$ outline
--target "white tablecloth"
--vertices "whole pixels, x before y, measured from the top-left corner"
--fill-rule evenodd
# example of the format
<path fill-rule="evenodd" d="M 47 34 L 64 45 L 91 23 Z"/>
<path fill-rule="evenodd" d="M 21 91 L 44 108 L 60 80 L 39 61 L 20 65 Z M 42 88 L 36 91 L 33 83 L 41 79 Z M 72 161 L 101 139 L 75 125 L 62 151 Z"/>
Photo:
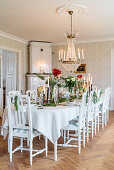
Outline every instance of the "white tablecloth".
<path fill-rule="evenodd" d="M 59 106 L 55 107 L 44 107 L 44 109 L 38 109 L 37 107 L 33 107 L 32 110 L 32 116 L 33 128 L 37 130 L 42 134 L 48 138 L 52 143 L 55 143 L 60 136 L 60 129 L 67 125 L 69 121 L 76 117 L 78 114 L 79 116 L 79 106 Z M 6 109 L 3 116 L 3 123 L 2 134 L 6 137 L 8 129 L 8 122 L 7 107 Z"/>

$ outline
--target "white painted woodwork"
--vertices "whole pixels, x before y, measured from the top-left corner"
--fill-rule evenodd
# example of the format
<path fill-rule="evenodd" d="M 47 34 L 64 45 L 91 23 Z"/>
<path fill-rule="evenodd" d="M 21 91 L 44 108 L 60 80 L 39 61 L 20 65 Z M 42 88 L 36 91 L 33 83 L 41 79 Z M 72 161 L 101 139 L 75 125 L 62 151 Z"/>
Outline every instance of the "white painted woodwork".
<path fill-rule="evenodd" d="M 0 53 L 0 116 L 2 116 L 3 110 L 3 86 L 2 73 L 2 55 Z"/>
<path fill-rule="evenodd" d="M 46 73 L 51 72 L 52 66 L 52 52 L 51 43 L 35 42 L 31 42 L 30 45 L 29 49 L 30 59 L 30 73 L 37 73 L 44 72 Z M 40 50 L 42 49 L 43 51 Z"/>
<path fill-rule="evenodd" d="M 33 149 L 33 138 L 39 136 L 40 134 L 37 130 L 33 129 L 32 124 L 32 116 L 30 102 L 30 98 L 26 95 L 18 95 L 17 99 L 17 104 L 18 108 L 16 111 L 15 108 L 12 112 L 12 107 L 15 101 L 15 96 L 17 96 L 17 95 L 18 94 L 14 95 L 7 96 L 7 103 L 8 113 L 9 131 L 9 141 L 8 146 L 10 154 L 10 162 L 12 162 L 12 154 L 19 150 L 21 150 L 21 153 L 23 150 L 27 150 L 30 151 L 30 165 L 32 165 L 32 158 L 37 155 L 43 153 L 41 152 L 45 152 L 45 153 L 47 157 L 47 139 L 45 136 L 45 146 L 44 148 L 39 150 Z M 13 137 L 16 138 L 20 138 L 20 146 L 16 147 L 14 150 L 12 149 L 13 141 Z M 24 148 L 23 145 L 23 139 L 25 139 L 25 138 L 29 140 L 30 146 L 29 144 L 29 148 Z M 23 104 L 25 100 L 26 101 L 27 109 L 26 109 Z M 28 121 L 26 126 L 26 123 L 26 116 Z M 34 151 L 35 153 L 32 152 Z"/>
<path fill-rule="evenodd" d="M 16 66 L 17 54 L 12 52 L 8 52 L 7 55 L 7 71 L 6 86 L 6 94 L 8 95 L 9 92 L 13 90 L 16 91 Z"/>
<path fill-rule="evenodd" d="M 114 110 L 114 49 L 112 49 L 111 54 L 111 105 L 110 110 Z"/>
<path fill-rule="evenodd" d="M 47 87 L 47 84 L 45 84 L 46 80 L 47 80 L 48 76 L 45 77 L 45 80 L 41 80 L 38 76 L 29 74 L 28 76 L 27 74 L 27 90 L 33 90 L 37 91 L 37 88 L 43 86 Z"/>

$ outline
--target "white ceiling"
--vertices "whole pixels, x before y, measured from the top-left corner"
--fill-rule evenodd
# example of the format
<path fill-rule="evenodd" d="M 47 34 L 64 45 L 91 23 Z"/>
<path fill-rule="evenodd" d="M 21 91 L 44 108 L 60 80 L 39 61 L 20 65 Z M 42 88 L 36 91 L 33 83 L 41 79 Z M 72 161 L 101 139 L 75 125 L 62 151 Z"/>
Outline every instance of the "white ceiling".
<path fill-rule="evenodd" d="M 84 14 L 75 16 L 74 19 L 74 27 L 78 32 L 79 30 L 79 35 L 78 39 L 81 40 L 98 38 L 107 37 L 114 37 L 114 0 L 0 0 L 0 31 L 2 31 L 24 39 L 27 40 L 35 40 L 42 41 L 59 42 L 66 41 L 66 37 L 65 35 L 66 31 L 69 31 L 70 25 L 70 17 L 62 15 L 57 14 L 55 9 L 59 6 L 67 3 L 72 4 L 77 4 L 84 5 L 88 7 L 88 11 Z"/>

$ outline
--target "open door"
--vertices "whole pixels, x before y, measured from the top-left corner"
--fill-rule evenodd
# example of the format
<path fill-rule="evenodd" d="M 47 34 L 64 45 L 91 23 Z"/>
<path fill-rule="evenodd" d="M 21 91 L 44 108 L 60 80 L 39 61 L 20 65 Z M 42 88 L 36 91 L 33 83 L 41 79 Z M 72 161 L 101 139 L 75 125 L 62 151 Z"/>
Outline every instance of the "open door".
<path fill-rule="evenodd" d="M 0 117 L 2 117 L 3 111 L 3 87 L 2 74 L 2 56 L 0 52 Z"/>

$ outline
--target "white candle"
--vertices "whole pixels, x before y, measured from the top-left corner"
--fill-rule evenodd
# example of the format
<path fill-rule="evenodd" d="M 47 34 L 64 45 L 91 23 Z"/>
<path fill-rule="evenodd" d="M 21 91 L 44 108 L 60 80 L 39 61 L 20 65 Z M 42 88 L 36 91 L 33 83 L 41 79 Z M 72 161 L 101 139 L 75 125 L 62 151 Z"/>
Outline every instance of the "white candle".
<path fill-rule="evenodd" d="M 49 86 L 49 76 L 48 78 L 48 88 Z"/>
<path fill-rule="evenodd" d="M 59 62 L 61 59 L 61 51 L 59 51 Z"/>
<path fill-rule="evenodd" d="M 89 82 L 90 80 L 90 72 L 89 74 Z"/>
<path fill-rule="evenodd" d="M 78 47 L 78 59 L 80 59 L 80 51 Z"/>
<path fill-rule="evenodd" d="M 84 60 L 84 51 L 82 49 L 82 60 Z"/>
<path fill-rule="evenodd" d="M 91 78 L 91 85 L 92 83 L 92 76 Z"/>
<path fill-rule="evenodd" d="M 88 77 L 87 79 L 87 86 L 88 84 Z"/>
<path fill-rule="evenodd" d="M 84 86 L 85 84 L 85 76 L 84 78 Z"/>
<path fill-rule="evenodd" d="M 43 87 L 43 94 L 45 94 L 45 87 Z"/>
<path fill-rule="evenodd" d="M 64 62 L 66 60 L 65 51 L 64 52 Z"/>

